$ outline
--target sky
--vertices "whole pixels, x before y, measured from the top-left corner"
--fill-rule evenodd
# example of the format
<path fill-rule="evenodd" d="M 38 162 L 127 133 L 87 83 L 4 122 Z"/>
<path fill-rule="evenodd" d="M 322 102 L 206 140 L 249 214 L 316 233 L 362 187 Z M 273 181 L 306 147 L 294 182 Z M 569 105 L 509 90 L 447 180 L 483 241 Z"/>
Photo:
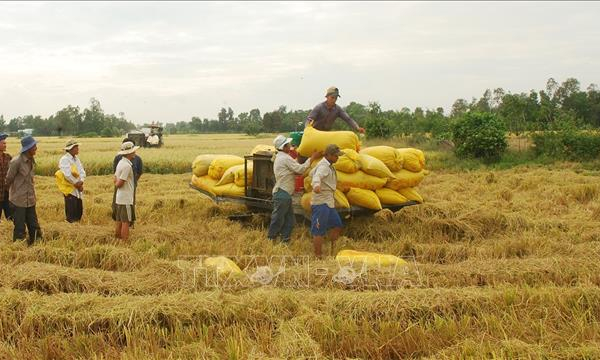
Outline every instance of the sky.
<path fill-rule="evenodd" d="M 121 112 L 134 123 L 190 121 L 192 116 L 215 119 L 221 107 L 231 107 L 236 114 L 258 107 L 263 113 L 285 105 L 290 109 L 310 109 L 323 100 L 327 88 L 333 85 L 341 89 L 338 104 L 379 102 L 384 110 L 421 107 L 433 109 L 442 106 L 448 113 L 456 98 L 479 98 L 485 90 L 500 87 L 514 93 L 543 89 L 550 76 L 560 82 L 570 77 L 578 78 L 584 90 L 591 83 L 600 84 L 600 2 L 318 2 L 0 2 L 0 112 L 6 119 L 30 114 L 48 116 L 68 105 L 88 107 L 91 96 L 98 99 L 106 113 L 117 114 Z"/>

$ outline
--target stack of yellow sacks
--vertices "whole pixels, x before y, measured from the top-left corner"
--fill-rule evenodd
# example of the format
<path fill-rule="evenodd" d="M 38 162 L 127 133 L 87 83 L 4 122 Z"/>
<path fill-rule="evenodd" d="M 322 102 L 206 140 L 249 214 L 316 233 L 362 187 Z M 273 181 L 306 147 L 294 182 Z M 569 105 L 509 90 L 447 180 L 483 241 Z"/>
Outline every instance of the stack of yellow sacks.
<path fill-rule="evenodd" d="M 380 210 L 386 205 L 390 206 L 405 203 L 410 200 L 423 203 L 423 199 L 414 188 L 420 184 L 426 174 L 425 167 L 425 157 L 421 150 L 410 148 L 398 149 L 387 146 L 377 146 L 363 149 L 359 152 L 353 149 L 343 149 L 344 155 L 340 157 L 335 165 L 337 175 L 336 208 L 347 208 L 354 205 L 374 210 Z M 306 211 L 310 211 L 310 199 L 312 195 L 312 189 L 311 185 L 313 172 L 311 168 L 304 180 L 305 193 L 301 203 Z"/>
<path fill-rule="evenodd" d="M 230 155 L 203 154 L 196 157 L 192 164 L 192 184 L 198 188 L 217 196 L 230 196 L 237 197 L 245 195 L 245 183 L 251 184 L 253 172 L 252 161 L 247 162 L 247 179 L 244 178 L 244 159 L 238 156 Z M 250 152 L 253 154 L 259 152 L 276 152 L 272 145 L 258 145 Z"/>

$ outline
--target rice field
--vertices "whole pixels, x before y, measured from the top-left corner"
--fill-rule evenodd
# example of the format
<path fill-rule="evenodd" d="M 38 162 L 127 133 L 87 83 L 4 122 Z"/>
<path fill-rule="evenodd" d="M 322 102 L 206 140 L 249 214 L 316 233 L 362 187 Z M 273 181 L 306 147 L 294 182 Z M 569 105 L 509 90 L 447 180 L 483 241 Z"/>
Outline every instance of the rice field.
<path fill-rule="evenodd" d="M 140 154 L 146 163 L 181 164 L 181 173 L 147 173 L 140 180 L 137 198 L 138 220 L 128 242 L 114 240 L 111 216 L 112 183 L 110 175 L 94 175 L 87 178 L 83 222 L 76 224 L 65 223 L 62 197 L 50 176 L 37 176 L 38 212 L 45 240 L 31 247 L 12 241 L 12 225 L 3 220 L 0 225 L 0 359 L 390 359 L 519 358 L 600 359 L 600 185 L 597 172 L 586 171 L 576 164 L 561 163 L 550 166 L 522 166 L 507 170 L 450 171 L 436 166 L 418 189 L 427 202 L 394 213 L 383 211 L 370 218 L 346 219 L 345 231 L 333 250 L 353 249 L 394 254 L 409 261 L 406 269 L 357 268 L 352 282 L 339 281 L 340 265 L 332 258 L 313 260 L 311 238 L 307 226 L 297 223 L 289 247 L 266 241 L 267 219 L 258 215 L 246 222 L 230 221 L 227 216 L 246 210 L 235 204 L 216 205 L 189 188 L 189 164 L 197 154 L 211 152 L 243 154 L 257 144 L 271 141 L 236 135 L 168 136 L 162 149 L 141 149 Z M 83 139 L 80 151 L 85 166 L 109 167 L 121 139 Z M 200 265 L 203 256 L 226 255 L 238 262 L 246 277 L 218 277 Z M 41 138 L 38 164 L 53 173 L 65 139 Z M 272 281 L 260 282 L 255 276 L 267 267 L 273 271 Z M 18 145 L 13 138 L 8 151 L 14 153 Z M 445 154 L 431 154 L 441 160 Z"/>

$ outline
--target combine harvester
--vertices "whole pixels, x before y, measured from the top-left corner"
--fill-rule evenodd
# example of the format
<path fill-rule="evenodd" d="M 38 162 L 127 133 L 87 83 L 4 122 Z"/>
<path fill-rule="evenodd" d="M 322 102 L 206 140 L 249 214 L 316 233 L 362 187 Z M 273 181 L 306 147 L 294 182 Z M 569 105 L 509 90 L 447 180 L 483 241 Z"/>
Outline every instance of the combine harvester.
<path fill-rule="evenodd" d="M 275 177 L 273 169 L 273 153 L 264 151 L 249 155 L 244 157 L 244 174 L 248 179 L 248 165 L 250 160 L 253 164 L 252 179 L 250 185 L 246 182 L 244 188 L 244 196 L 239 196 L 216 195 L 200 188 L 190 182 L 189 186 L 193 189 L 213 200 L 216 204 L 223 203 L 235 203 L 245 205 L 248 209 L 250 213 L 230 216 L 233 220 L 237 218 L 242 219 L 250 216 L 255 213 L 271 213 L 273 208 L 272 195 L 272 191 L 275 184 Z M 300 216 L 310 220 L 310 214 L 306 212 L 301 203 L 302 196 L 304 195 L 303 180 L 303 175 L 298 175 L 296 183 L 296 188 L 292 197 L 294 212 L 297 216 Z M 374 210 L 363 207 L 353 205 L 348 208 L 337 208 L 337 210 L 343 218 L 347 219 L 351 217 L 363 215 L 371 215 L 380 210 Z M 386 205 L 382 204 L 382 208 L 397 211 L 407 206 L 419 204 L 419 202 L 413 200 L 409 200 L 404 203 L 395 205 Z"/>
<path fill-rule="evenodd" d="M 371 215 L 383 209 L 397 211 L 407 206 L 416 205 L 423 201 L 413 188 L 419 184 L 425 175 L 424 164 L 424 154 L 418 149 L 396 149 L 384 146 L 360 149 L 360 142 L 353 132 L 322 132 L 312 128 L 307 128 L 300 144 L 297 150 L 301 154 L 309 154 L 326 146 L 326 142 L 337 136 L 346 138 L 336 142 L 347 154 L 346 164 L 350 164 L 350 170 L 342 166 L 341 157 L 335 165 L 338 175 L 339 203 L 336 195 L 336 209 L 344 219 L 358 216 Z M 246 219 L 257 213 L 269 213 L 273 210 L 272 191 L 276 181 L 273 168 L 274 153 L 271 145 L 271 151 L 255 148 L 250 155 L 238 158 L 238 174 L 235 191 L 222 193 L 215 191 L 220 186 L 214 186 L 223 175 L 223 171 L 211 179 L 213 187 L 198 180 L 202 177 L 209 178 L 205 167 L 201 173 L 195 172 L 189 186 L 209 198 L 217 204 L 224 203 L 235 203 L 245 205 L 248 209 L 248 213 L 230 216 L 231 219 Z M 305 186 L 309 186 L 309 179 L 302 175 L 297 175 L 295 191 L 292 196 L 295 215 L 310 219 L 309 193 Z M 291 137 L 295 140 L 296 144 L 300 142 L 297 133 L 292 133 Z M 376 162 L 378 169 L 369 168 Z M 376 179 L 377 184 L 368 183 Z M 312 140 L 307 141 L 308 134 Z M 241 175 L 243 163 L 243 179 Z M 203 155 L 208 157 L 217 155 Z"/>

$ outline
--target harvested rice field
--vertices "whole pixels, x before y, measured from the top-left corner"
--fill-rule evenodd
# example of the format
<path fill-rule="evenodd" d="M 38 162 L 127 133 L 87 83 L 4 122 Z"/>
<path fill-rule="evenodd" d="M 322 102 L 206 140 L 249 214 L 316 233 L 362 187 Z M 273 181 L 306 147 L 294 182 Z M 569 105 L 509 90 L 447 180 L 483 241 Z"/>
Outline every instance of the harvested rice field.
<path fill-rule="evenodd" d="M 188 187 L 192 173 L 172 174 L 147 173 L 141 177 L 137 195 L 137 221 L 128 242 L 114 240 L 111 216 L 112 183 L 110 175 L 92 175 L 86 182 L 83 222 L 74 225 L 64 221 L 64 203 L 52 176 L 36 176 L 37 209 L 45 240 L 30 247 L 12 240 L 12 224 L 0 221 L 0 359 L 292 359 L 519 358 L 600 359 L 600 185 L 597 172 L 588 172 L 570 163 L 550 166 L 522 166 L 507 170 L 453 171 L 435 168 L 418 188 L 426 202 L 394 213 L 385 210 L 371 217 L 346 219 L 346 226 L 333 251 L 352 249 L 394 254 L 408 261 L 407 268 L 343 268 L 331 257 L 315 261 L 308 226 L 298 223 L 289 247 L 266 240 L 266 218 L 257 215 L 244 222 L 228 220 L 228 216 L 246 210 L 234 204 L 216 205 Z M 139 151 L 144 160 L 189 163 L 196 154 L 213 152 L 241 154 L 267 139 L 214 135 L 210 137 L 165 137 L 166 148 Z M 84 165 L 111 160 L 120 139 L 88 140 L 80 147 Z M 202 266 L 203 257 L 226 254 L 243 269 L 245 276 L 219 277 Z M 53 173 L 63 139 L 40 144 L 40 161 Z M 85 154 L 91 149 L 101 155 L 98 159 Z M 7 152 L 15 153 L 17 146 L 13 139 Z M 331 254 L 328 242 L 323 249 Z"/>

